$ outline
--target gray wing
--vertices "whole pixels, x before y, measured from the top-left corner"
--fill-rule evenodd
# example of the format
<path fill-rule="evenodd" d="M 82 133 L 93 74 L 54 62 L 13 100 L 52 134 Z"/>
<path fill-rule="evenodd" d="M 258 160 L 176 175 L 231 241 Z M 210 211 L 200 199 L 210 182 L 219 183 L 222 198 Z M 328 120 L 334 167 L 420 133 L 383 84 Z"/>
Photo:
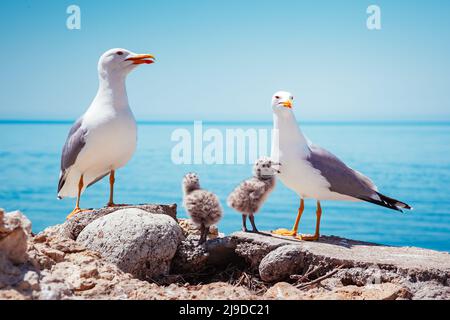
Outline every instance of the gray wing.
<path fill-rule="evenodd" d="M 61 168 L 59 181 L 58 186 L 58 194 L 64 185 L 66 176 L 66 170 L 74 164 L 80 152 L 85 145 L 85 138 L 87 131 L 81 127 L 82 123 L 82 118 L 79 118 L 74 124 L 69 132 L 69 133 L 62 151 L 61 160 Z"/>
<path fill-rule="evenodd" d="M 371 198 L 378 198 L 377 193 L 377 188 L 371 180 L 355 170 L 349 167 L 334 155 L 328 151 L 320 147 L 311 144 L 310 149 L 311 153 L 307 160 L 310 162 L 313 167 L 321 172 L 321 173 L 330 184 L 330 191 L 360 199 Z"/>

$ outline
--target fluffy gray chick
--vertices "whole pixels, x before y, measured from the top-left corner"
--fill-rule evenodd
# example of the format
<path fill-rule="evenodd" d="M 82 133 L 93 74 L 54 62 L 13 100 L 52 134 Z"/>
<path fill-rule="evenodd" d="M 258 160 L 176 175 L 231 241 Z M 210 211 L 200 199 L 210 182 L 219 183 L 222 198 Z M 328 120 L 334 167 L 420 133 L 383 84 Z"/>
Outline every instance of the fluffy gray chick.
<path fill-rule="evenodd" d="M 273 189 L 275 185 L 275 174 L 281 172 L 272 166 L 279 166 L 279 163 L 274 163 L 270 158 L 264 157 L 257 160 L 253 168 L 253 177 L 250 178 L 244 181 L 238 186 L 234 190 L 229 196 L 227 201 L 227 205 L 242 213 L 243 232 L 247 232 L 246 220 L 248 215 L 254 232 L 258 232 L 254 220 L 254 214 L 257 213 L 260 208 L 267 197 Z"/>
<path fill-rule="evenodd" d="M 183 177 L 182 187 L 184 196 L 183 201 L 183 205 L 189 215 L 194 223 L 199 226 L 201 233 L 199 244 L 205 243 L 210 226 L 217 223 L 222 218 L 222 209 L 218 197 L 214 194 L 206 190 L 201 189 L 198 175 L 194 173 L 188 173 Z"/>

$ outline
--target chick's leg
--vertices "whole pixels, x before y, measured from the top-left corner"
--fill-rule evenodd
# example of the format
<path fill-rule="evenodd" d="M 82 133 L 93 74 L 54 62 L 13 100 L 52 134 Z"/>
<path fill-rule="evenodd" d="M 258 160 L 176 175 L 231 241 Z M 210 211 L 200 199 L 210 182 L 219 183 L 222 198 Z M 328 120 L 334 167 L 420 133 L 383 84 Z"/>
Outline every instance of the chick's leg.
<path fill-rule="evenodd" d="M 209 227 L 206 227 L 203 223 L 200 228 L 201 233 L 200 238 L 198 243 L 199 245 L 205 243 L 207 238 L 207 236 L 209 232 Z"/>
<path fill-rule="evenodd" d="M 256 233 L 260 232 L 257 229 L 256 225 L 255 224 L 254 218 L 254 214 L 250 214 L 249 217 L 249 219 L 251 223 L 253 229 L 252 232 Z"/>
<path fill-rule="evenodd" d="M 278 229 L 272 232 L 273 234 L 287 236 L 297 236 L 299 223 L 304 210 L 304 199 L 301 199 L 300 203 L 300 207 L 299 207 L 297 216 L 292 230 L 284 229 Z"/>
<path fill-rule="evenodd" d="M 247 215 L 243 214 L 242 217 L 242 226 L 243 224 L 242 231 L 244 232 L 248 232 L 248 230 L 246 224 L 247 219 Z"/>

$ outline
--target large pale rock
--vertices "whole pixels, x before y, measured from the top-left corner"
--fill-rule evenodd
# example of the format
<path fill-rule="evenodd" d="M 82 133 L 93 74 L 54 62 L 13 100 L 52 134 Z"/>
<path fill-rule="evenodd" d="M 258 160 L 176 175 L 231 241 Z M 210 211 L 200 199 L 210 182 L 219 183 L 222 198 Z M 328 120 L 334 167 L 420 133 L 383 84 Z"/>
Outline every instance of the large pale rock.
<path fill-rule="evenodd" d="M 287 246 L 282 246 L 272 251 L 263 258 L 259 266 L 259 272 L 261 279 L 267 282 L 275 282 L 284 280 L 289 278 L 290 275 L 297 274 L 304 268 L 304 254 L 301 248 L 297 245 L 285 245 Z"/>
<path fill-rule="evenodd" d="M 6 213 L 0 208 L 0 252 L 13 263 L 17 264 L 26 262 L 28 258 L 27 251 L 27 240 L 31 233 L 31 221 L 27 218 L 19 211 Z"/>
<path fill-rule="evenodd" d="M 115 264 L 122 270 L 142 279 L 153 279 L 169 272 L 170 264 L 179 244 L 183 239 L 182 230 L 174 219 L 165 215 L 151 214 L 141 209 L 123 209 L 102 217 L 90 223 L 78 236 L 77 241 L 90 249 L 100 253 L 105 260 Z"/>
<path fill-rule="evenodd" d="M 100 218 L 120 210 L 127 209 L 140 209 L 152 214 L 160 214 L 169 216 L 176 220 L 177 210 L 177 205 L 175 204 L 166 205 L 160 204 L 142 204 L 140 205 L 132 205 L 121 207 L 108 207 L 96 209 L 92 209 L 92 211 L 80 212 L 73 217 L 62 224 L 57 226 L 51 227 L 50 228 L 47 233 L 53 233 L 53 235 L 60 235 L 75 240 L 81 232 L 87 225 Z"/>

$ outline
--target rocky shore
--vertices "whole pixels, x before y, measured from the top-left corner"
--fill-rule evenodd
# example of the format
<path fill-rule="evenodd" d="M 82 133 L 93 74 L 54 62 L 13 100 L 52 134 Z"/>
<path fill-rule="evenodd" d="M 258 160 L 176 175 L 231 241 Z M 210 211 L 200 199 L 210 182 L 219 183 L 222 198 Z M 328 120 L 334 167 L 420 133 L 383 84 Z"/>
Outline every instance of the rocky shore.
<path fill-rule="evenodd" d="M 19 211 L 7 213 L 0 209 L 0 299 L 371 299 L 450 299 L 450 254 L 412 247 L 394 247 L 356 241 L 330 236 L 322 236 L 318 242 L 299 241 L 262 232 L 258 234 L 238 232 L 224 237 L 216 227 L 211 229 L 207 243 L 197 246 L 198 232 L 189 220 L 176 218 L 177 205 L 155 205 L 149 204 L 112 209 L 106 208 L 80 214 L 62 224 L 50 227 L 36 235 L 31 233 L 31 222 Z"/>

